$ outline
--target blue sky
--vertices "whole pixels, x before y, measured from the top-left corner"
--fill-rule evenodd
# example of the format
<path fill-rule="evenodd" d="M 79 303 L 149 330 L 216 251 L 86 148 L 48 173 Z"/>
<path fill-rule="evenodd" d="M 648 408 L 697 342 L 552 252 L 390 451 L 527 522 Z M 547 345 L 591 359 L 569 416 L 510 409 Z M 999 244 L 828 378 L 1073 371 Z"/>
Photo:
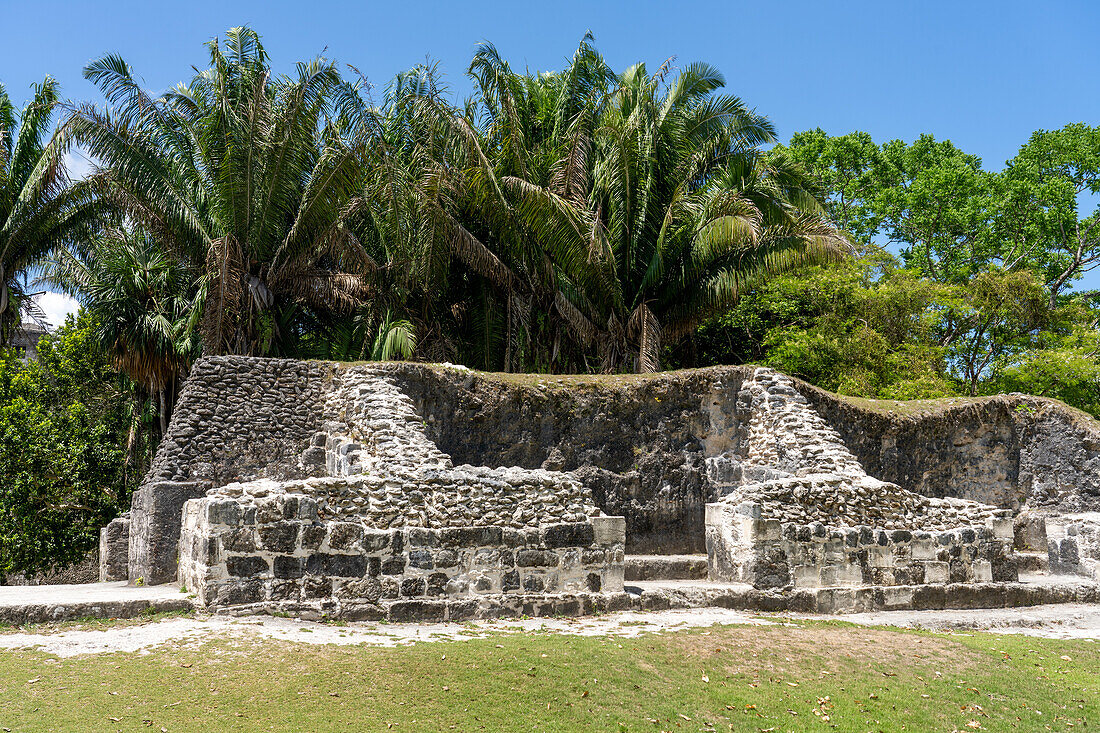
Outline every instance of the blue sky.
<path fill-rule="evenodd" d="M 642 59 L 654 66 L 673 56 L 678 64 L 699 60 L 717 65 L 726 75 L 728 89 L 774 120 L 783 141 L 796 131 L 820 126 L 834 135 L 864 129 L 880 142 L 929 132 L 983 158 L 988 169 L 999 169 L 1036 128 L 1058 128 L 1070 122 L 1100 123 L 1100 4 L 1094 1 L 982 2 L 921 0 L 905 2 L 649 2 L 437 2 L 337 3 L 320 0 L 251 2 L 70 2 L 0 0 L 0 81 L 18 103 L 30 96 L 29 86 L 48 73 L 59 79 L 69 98 L 100 101 L 97 92 L 79 73 L 86 62 L 107 52 L 121 53 L 155 92 L 190 77 L 206 60 L 203 42 L 234 25 L 248 24 L 260 31 L 277 68 L 289 70 L 294 62 L 320 54 L 354 65 L 379 87 L 395 73 L 430 58 L 440 63 L 457 97 L 471 92 L 463 73 L 477 42 L 490 39 L 513 64 L 539 70 L 560 68 L 587 29 L 594 33 L 597 46 L 617 69 Z M 1100 287 L 1100 276 L 1090 278 L 1089 286 Z"/>

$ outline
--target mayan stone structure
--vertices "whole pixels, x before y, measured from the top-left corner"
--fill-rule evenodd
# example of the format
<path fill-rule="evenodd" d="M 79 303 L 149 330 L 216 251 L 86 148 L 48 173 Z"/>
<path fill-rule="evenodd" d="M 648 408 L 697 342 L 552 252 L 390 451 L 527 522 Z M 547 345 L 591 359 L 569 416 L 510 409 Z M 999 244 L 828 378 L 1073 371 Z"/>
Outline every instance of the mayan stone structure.
<path fill-rule="evenodd" d="M 869 476 L 840 439 L 787 378 L 768 369 L 757 369 L 738 391 L 738 410 L 748 418 L 741 425 L 740 451 L 708 459 L 708 466 L 721 498 L 707 506 L 706 537 L 711 577 L 750 583 L 756 587 L 816 587 L 1007 581 L 1018 579 L 1012 554 L 1014 533 L 1011 511 L 963 499 L 926 497 Z"/>
<path fill-rule="evenodd" d="M 724 367 L 654 375 L 565 376 L 480 374 L 460 367 L 402 363 L 352 364 L 214 356 L 194 365 L 151 470 L 133 500 L 132 510 L 101 533 L 101 578 L 148 584 L 179 582 L 205 607 L 364 618 L 465 618 L 505 613 L 565 613 L 669 603 L 630 583 L 675 576 L 703 584 L 667 593 L 770 608 L 835 608 L 831 593 L 850 590 L 882 606 L 881 588 L 923 598 L 919 589 L 997 588 L 1000 597 L 1040 598 L 1016 579 L 1035 572 L 1094 577 L 1100 568 L 1100 432 L 1095 423 L 1053 401 L 1014 395 L 893 410 L 855 404 L 764 368 Z"/>

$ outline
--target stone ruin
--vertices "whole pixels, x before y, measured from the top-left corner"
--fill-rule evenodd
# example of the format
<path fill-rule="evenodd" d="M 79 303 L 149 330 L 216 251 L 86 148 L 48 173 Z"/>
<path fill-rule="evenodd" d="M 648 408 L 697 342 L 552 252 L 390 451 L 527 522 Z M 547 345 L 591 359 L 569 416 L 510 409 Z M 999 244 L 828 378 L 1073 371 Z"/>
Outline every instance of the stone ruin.
<path fill-rule="evenodd" d="M 328 607 L 345 618 L 384 618 L 379 601 L 410 601 L 419 616 L 427 599 L 476 599 L 484 595 L 623 591 L 625 519 L 603 515 L 584 486 L 564 473 L 535 469 L 457 466 L 425 435 L 423 422 L 407 396 L 385 377 L 363 370 L 347 369 L 334 372 L 327 387 L 323 429 L 315 433 L 301 459 L 302 468 L 321 475 L 294 480 L 261 479 L 218 486 L 183 505 L 178 578 L 204 606 L 257 605 L 267 610 L 301 611 L 312 601 L 332 601 Z"/>
<path fill-rule="evenodd" d="M 869 476 L 841 440 L 787 378 L 768 369 L 757 369 L 738 394 L 739 410 L 752 416 L 742 428 L 742 455 L 708 458 L 708 466 L 721 498 L 706 508 L 706 540 L 711 577 L 768 587 L 897 586 L 1018 580 L 1013 553 L 1014 533 L 1012 511 L 964 499 L 926 497 Z"/>
<path fill-rule="evenodd" d="M 1096 585 L 1068 585 L 1055 593 L 1020 583 L 1021 572 L 1073 573 L 1083 582 L 1100 568 L 1100 432 L 1054 402 L 1011 396 L 910 419 L 864 410 L 766 368 L 729 367 L 641 377 L 545 377 L 478 374 L 459 367 L 406 364 L 362 365 L 217 356 L 196 363 L 181 395 L 171 425 L 129 514 L 112 522 L 101 534 L 101 579 L 153 584 L 178 581 L 205 608 L 361 619 L 457 619 L 503 615 L 542 615 L 703 603 L 825 611 L 940 603 L 999 604 L 1100 598 Z"/>

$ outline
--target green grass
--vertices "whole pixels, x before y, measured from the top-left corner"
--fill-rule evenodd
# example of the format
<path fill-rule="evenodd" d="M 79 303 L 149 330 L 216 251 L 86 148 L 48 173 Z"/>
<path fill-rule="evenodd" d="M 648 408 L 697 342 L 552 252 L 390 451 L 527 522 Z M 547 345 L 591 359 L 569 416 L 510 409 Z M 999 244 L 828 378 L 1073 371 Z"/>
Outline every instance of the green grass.
<path fill-rule="evenodd" d="M 1100 724 L 1100 648 L 1094 643 L 983 634 L 949 636 L 821 623 L 763 627 L 718 627 L 625 639 L 538 634 L 517 635 L 389 649 L 213 639 L 199 647 L 168 648 L 148 654 L 117 654 L 59 660 L 37 652 L 0 651 L 0 726 L 11 730 L 422 731 L 453 730 L 542 731 L 825 731 L 1078 730 Z"/>

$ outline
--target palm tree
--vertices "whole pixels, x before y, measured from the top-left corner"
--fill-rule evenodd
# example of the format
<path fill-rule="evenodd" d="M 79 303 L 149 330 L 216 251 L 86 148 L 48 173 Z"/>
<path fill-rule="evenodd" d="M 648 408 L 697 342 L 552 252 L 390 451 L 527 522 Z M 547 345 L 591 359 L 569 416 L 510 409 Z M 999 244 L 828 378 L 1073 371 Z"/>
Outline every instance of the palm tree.
<path fill-rule="evenodd" d="M 466 264 L 489 284 L 503 304 L 504 332 L 512 334 L 515 320 L 529 333 L 535 312 L 547 316 L 547 327 L 530 341 L 557 344 L 565 327 L 583 350 L 595 350 L 600 370 L 659 369 L 660 350 L 691 333 L 702 320 L 731 306 L 752 280 L 796 265 L 843 256 L 848 242 L 828 223 L 805 178 L 781 157 L 765 155 L 760 146 L 775 139 L 772 125 L 734 96 L 715 94 L 725 82 L 713 67 L 693 63 L 666 86 L 667 66 L 651 76 L 641 64 L 613 76 L 586 36 L 565 72 L 535 75 L 514 73 L 491 45 L 482 45 L 469 68 L 482 93 L 474 109 L 481 117 L 458 116 L 447 190 L 453 208 L 443 215 L 463 224 L 453 239 Z M 505 338 L 504 365 L 508 370 L 514 339 Z"/>
<path fill-rule="evenodd" d="M 348 310 L 362 303 L 365 292 L 360 272 L 370 264 L 359 242 L 343 224 L 342 212 L 359 189 L 362 161 L 370 136 L 361 133 L 363 112 L 356 89 L 342 82 L 332 62 L 319 58 L 299 65 L 292 77 L 273 77 L 260 37 L 249 28 L 234 28 L 227 33 L 224 50 L 217 38 L 209 43 L 210 67 L 165 95 L 154 99 L 142 89 L 126 61 L 110 54 L 86 66 L 85 76 L 102 90 L 110 109 L 81 105 L 70 119 L 66 130 L 103 165 L 95 177 L 108 200 L 199 274 L 198 289 L 202 305 L 202 342 L 205 353 L 270 354 L 293 349 L 300 335 L 295 329 L 300 314 Z"/>
<path fill-rule="evenodd" d="M 161 436 L 165 432 L 182 378 L 200 349 L 196 332 L 200 313 L 195 275 L 169 254 L 146 231 L 107 228 L 83 247 L 60 250 L 46 262 L 41 282 L 52 285 L 76 297 L 95 320 L 98 339 L 112 356 L 116 366 L 156 405 Z"/>
<path fill-rule="evenodd" d="M 26 271 L 58 246 L 73 240 L 94 213 L 89 197 L 88 187 L 82 184 L 70 185 L 63 161 L 65 148 L 57 137 L 47 138 L 53 114 L 58 104 L 59 86 L 54 79 L 48 77 L 34 88 L 33 99 L 17 114 L 4 88 L 0 85 L 0 345 L 7 344 L 21 319 L 21 308 L 28 295 L 25 288 Z"/>
<path fill-rule="evenodd" d="M 423 193 L 440 249 L 454 255 L 470 273 L 456 303 L 465 319 L 474 362 L 488 368 L 500 365 L 505 371 L 567 363 L 561 344 L 568 339 L 554 305 L 562 272 L 583 281 L 595 255 L 585 240 L 588 221 L 586 206 L 590 176 L 589 147 L 602 100 L 614 76 L 585 36 L 564 72 L 534 74 L 514 72 L 491 44 L 482 44 L 467 71 L 477 84 L 481 96 L 459 111 L 437 104 L 446 160 Z"/>
<path fill-rule="evenodd" d="M 826 221 L 819 205 L 796 170 L 764 154 L 760 146 L 775 139 L 770 121 L 747 108 L 737 96 L 715 94 L 725 83 L 718 70 L 704 64 L 690 64 L 666 86 L 667 65 L 651 76 L 642 63 L 626 70 L 603 109 L 594 152 L 593 182 L 589 203 L 594 244 L 611 255 L 599 261 L 605 272 L 584 282 L 564 281 L 561 308 L 580 339 L 596 344 L 604 371 L 632 363 L 640 372 L 659 369 L 661 349 L 688 335 L 705 319 L 730 307 L 753 280 L 802 264 L 842 257 L 848 249 L 847 239 Z"/>

